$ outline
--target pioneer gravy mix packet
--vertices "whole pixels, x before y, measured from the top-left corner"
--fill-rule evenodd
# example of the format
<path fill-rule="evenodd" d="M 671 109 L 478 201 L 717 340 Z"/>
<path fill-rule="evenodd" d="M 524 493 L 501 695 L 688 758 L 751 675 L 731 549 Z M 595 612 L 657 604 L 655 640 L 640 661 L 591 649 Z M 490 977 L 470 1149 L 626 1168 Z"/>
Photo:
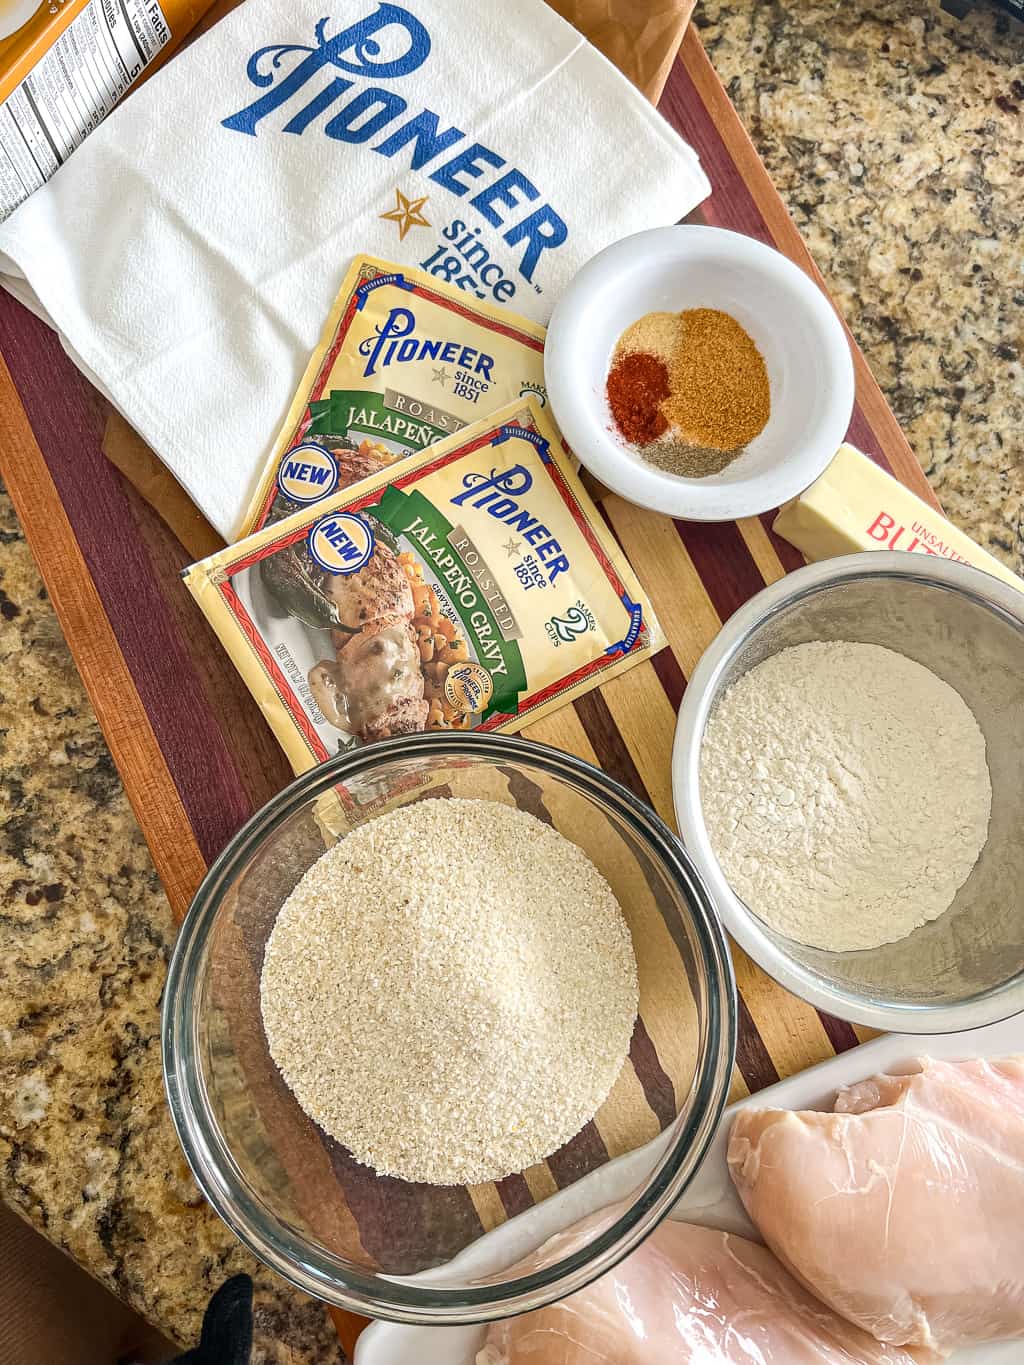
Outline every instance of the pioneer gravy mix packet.
<path fill-rule="evenodd" d="M 355 744 L 430 729 L 509 730 L 551 711 L 657 651 L 665 643 L 647 600 L 573 469 L 556 428 L 535 399 L 510 403 L 493 415 L 234 545 L 185 571 L 186 582 L 259 703 L 297 772 Z"/>
<path fill-rule="evenodd" d="M 269 463 L 243 522 L 243 536 L 380 471 L 398 459 L 457 432 L 511 400 L 532 394 L 546 402 L 543 369 L 545 328 L 426 273 L 361 254 L 349 270 L 274 447 Z"/>

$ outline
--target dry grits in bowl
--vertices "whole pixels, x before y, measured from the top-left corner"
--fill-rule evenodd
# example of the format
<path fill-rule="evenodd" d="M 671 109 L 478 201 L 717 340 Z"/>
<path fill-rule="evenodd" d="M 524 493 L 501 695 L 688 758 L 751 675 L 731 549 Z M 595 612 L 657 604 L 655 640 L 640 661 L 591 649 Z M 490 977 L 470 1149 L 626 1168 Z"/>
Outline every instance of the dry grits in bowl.
<path fill-rule="evenodd" d="M 455 798 L 402 805 L 351 831 L 316 860 L 284 903 L 266 945 L 261 981 L 261 1013 L 271 1055 L 306 1114 L 376 1173 L 441 1186 L 499 1181 L 539 1163 L 575 1137 L 603 1104 L 625 1063 L 638 1012 L 637 967 L 629 929 L 610 886 L 579 847 L 532 813 L 499 801 Z"/>
<path fill-rule="evenodd" d="M 183 928 L 170 968 L 163 1018 L 165 1078 L 172 1115 L 195 1177 L 214 1207 L 255 1254 L 299 1287 L 337 1306 L 396 1321 L 451 1324 L 485 1320 L 540 1306 L 575 1291 L 622 1259 L 663 1218 L 696 1172 L 725 1104 L 735 1047 L 735 991 L 725 938 L 708 894 L 678 840 L 650 809 L 606 774 L 570 755 L 510 736 L 437 734 L 390 740 L 340 756 L 303 775 L 250 821 L 209 871 Z M 492 1227 L 547 1199 L 569 1226 L 587 1201 L 587 1178 L 610 1158 L 634 1151 L 639 1182 L 614 1222 L 571 1253 L 551 1253 L 525 1271 L 462 1275 L 447 1264 Z M 407 1279 L 432 1268 L 431 1284 Z"/>

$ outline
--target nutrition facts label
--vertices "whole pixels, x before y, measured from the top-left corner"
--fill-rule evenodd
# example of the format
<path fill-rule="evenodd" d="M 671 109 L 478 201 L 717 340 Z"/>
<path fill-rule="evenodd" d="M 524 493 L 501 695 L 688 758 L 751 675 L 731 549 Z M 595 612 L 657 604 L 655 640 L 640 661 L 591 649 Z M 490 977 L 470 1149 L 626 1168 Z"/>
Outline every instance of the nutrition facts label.
<path fill-rule="evenodd" d="M 0 218 L 5 217 L 33 191 L 42 185 L 112 108 L 172 35 L 158 0 L 93 0 L 72 22 L 0 107 Z"/>

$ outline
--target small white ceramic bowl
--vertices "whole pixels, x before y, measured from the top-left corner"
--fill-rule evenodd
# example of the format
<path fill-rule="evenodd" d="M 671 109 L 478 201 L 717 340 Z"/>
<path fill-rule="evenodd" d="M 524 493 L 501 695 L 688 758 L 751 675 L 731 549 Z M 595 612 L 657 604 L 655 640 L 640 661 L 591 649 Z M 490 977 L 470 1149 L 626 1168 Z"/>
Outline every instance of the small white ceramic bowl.
<path fill-rule="evenodd" d="M 780 253 L 745 235 L 707 226 L 674 226 L 638 233 L 607 247 L 579 271 L 552 313 L 545 349 L 546 384 L 554 415 L 567 442 L 583 464 L 602 483 L 633 503 L 685 519 L 720 522 L 767 511 L 802 491 L 824 471 L 846 434 L 854 403 L 854 370 L 845 331 L 827 298 L 807 274 Z M 736 460 L 719 474 L 700 479 L 683 478 L 652 467 L 615 430 L 606 397 L 606 379 L 615 343 L 628 326 L 649 311 L 677 311 L 709 307 L 730 313 L 749 333 L 765 360 L 771 389 L 771 415 L 765 428 Z"/>

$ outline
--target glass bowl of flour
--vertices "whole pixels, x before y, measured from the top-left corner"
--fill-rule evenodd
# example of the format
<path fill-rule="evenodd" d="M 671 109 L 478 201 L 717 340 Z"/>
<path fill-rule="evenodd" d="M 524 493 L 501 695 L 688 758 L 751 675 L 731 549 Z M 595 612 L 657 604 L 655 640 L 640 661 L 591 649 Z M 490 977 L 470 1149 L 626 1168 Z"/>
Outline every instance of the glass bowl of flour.
<path fill-rule="evenodd" d="M 950 1032 L 991 1023 L 1024 1009 L 1024 594 L 971 566 L 921 555 L 873 551 L 808 565 L 766 588 L 732 616 L 694 670 L 681 707 L 673 757 L 674 796 L 680 832 L 734 938 L 766 971 L 793 993 L 841 1018 L 893 1032 Z"/>
<path fill-rule="evenodd" d="M 575 757 L 517 737 L 436 733 L 386 740 L 340 756 L 303 775 L 246 824 L 209 871 L 178 938 L 165 990 L 163 1049 L 168 1101 L 186 1156 L 206 1198 L 254 1254 L 301 1289 L 341 1308 L 395 1321 L 445 1325 L 482 1321 L 542 1306 L 583 1286 L 629 1253 L 672 1207 L 699 1167 L 726 1101 L 735 1050 L 735 990 L 726 939 L 708 893 L 678 840 L 650 808 L 604 773 Z M 614 1200 L 618 1210 L 573 1246 L 544 1246 L 553 1235 Z"/>

